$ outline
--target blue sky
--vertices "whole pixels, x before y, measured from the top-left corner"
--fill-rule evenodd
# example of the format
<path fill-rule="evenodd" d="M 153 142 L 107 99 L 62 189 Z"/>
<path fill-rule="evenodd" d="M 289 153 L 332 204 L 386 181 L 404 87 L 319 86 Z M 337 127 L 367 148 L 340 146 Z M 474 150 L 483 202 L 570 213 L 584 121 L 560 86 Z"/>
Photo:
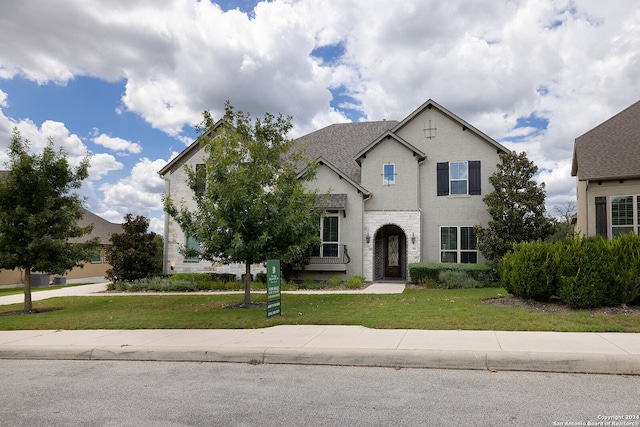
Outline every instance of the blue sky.
<path fill-rule="evenodd" d="M 609 1 L 604 9 L 597 0 L 478 0 L 474 1 L 396 0 L 300 0 L 246 1 L 172 0 L 56 1 L 22 0 L 18 2 L 0 2 L 0 163 L 7 161 L 6 150 L 12 129 L 16 126 L 37 152 L 51 136 L 76 162 L 88 154 L 91 162 L 90 177 L 81 190 L 91 211 L 117 223 L 128 213 L 150 217 L 153 231 L 162 232 L 163 216 L 161 201 L 164 185 L 156 172 L 195 138 L 194 127 L 206 108 L 220 118 L 225 99 L 254 116 L 280 112 L 293 116 L 295 137 L 338 122 L 403 118 L 430 97 L 513 150 L 524 151 L 541 169 L 538 179 L 546 184 L 548 210 L 575 199 L 575 180 L 569 175 L 574 138 L 640 99 L 640 6 L 624 0 Z"/>

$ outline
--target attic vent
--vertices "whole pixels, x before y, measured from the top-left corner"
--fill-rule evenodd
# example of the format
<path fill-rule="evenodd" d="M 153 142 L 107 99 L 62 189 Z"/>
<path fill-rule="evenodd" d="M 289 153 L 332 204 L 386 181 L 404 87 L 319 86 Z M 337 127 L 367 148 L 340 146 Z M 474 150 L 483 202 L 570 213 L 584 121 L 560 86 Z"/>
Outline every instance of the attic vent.
<path fill-rule="evenodd" d="M 436 132 L 437 128 L 435 126 L 435 122 L 431 120 L 428 120 L 425 124 L 424 130 L 425 134 L 425 138 L 431 139 L 436 137 Z"/>

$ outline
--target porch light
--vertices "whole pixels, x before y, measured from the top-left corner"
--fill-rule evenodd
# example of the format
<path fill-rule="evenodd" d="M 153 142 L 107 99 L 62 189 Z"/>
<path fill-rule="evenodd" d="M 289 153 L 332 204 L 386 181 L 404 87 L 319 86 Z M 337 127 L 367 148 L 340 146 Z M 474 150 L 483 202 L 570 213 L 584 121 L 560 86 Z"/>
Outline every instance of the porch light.
<path fill-rule="evenodd" d="M 415 233 L 412 233 L 411 240 L 412 244 L 415 244 L 416 238 Z"/>
<path fill-rule="evenodd" d="M 366 243 L 370 243 L 370 239 L 371 239 L 369 232 L 367 232 L 366 236 L 365 234 Z"/>

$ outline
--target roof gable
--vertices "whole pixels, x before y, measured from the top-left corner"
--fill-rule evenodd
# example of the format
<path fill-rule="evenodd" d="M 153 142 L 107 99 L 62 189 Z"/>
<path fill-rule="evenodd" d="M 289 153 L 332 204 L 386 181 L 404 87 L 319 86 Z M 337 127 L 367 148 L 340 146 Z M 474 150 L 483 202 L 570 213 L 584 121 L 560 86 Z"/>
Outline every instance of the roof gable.
<path fill-rule="evenodd" d="M 158 172 L 161 177 L 164 177 L 167 173 L 172 172 L 184 163 L 195 154 L 200 151 L 201 147 L 200 142 L 200 136 L 191 144 L 174 158 L 170 161 Z M 207 131 L 203 136 L 209 136 L 220 127 L 225 122 L 221 119 L 214 125 L 213 129 Z"/>
<path fill-rule="evenodd" d="M 360 183 L 360 167 L 355 160 L 357 153 L 397 124 L 397 121 L 378 121 L 374 122 L 363 122 L 334 124 L 321 129 L 296 139 L 296 144 L 302 147 L 308 158 L 315 159 L 322 158 L 336 169 L 356 183 Z"/>
<path fill-rule="evenodd" d="M 338 175 L 340 179 L 343 179 L 351 185 L 360 193 L 365 197 L 370 196 L 370 192 L 363 187 L 348 176 L 330 162 L 321 156 L 316 159 L 315 162 L 320 165 L 326 166 L 336 174 Z M 307 167 L 298 174 L 298 178 L 305 174 Z"/>
<path fill-rule="evenodd" d="M 382 141 L 386 139 L 392 139 L 396 141 L 401 145 L 413 152 L 414 156 L 415 156 L 421 159 L 426 159 L 426 154 L 408 142 L 391 131 L 387 131 L 356 154 L 354 158 L 359 165 L 362 158 L 365 158 L 367 153 Z"/>
<path fill-rule="evenodd" d="M 440 105 L 431 99 L 430 99 L 423 104 L 410 114 L 393 128 L 391 132 L 396 133 L 417 116 L 426 109 L 436 109 L 441 113 L 460 125 L 464 131 L 470 131 L 487 143 L 495 147 L 500 152 L 507 152 L 511 151 L 505 147 L 455 114 Z"/>
<path fill-rule="evenodd" d="M 631 178 L 640 177 L 640 100 L 619 113 L 582 135 L 575 139 L 571 174 L 581 180 L 598 180 Z"/>

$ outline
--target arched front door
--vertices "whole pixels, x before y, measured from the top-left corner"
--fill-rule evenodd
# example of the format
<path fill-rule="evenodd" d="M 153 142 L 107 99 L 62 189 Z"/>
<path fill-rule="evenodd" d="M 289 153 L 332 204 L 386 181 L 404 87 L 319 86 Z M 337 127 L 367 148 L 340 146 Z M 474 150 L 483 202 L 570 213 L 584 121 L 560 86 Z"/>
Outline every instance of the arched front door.
<path fill-rule="evenodd" d="M 400 227 L 393 225 L 386 225 L 379 230 L 376 237 L 376 259 L 378 263 L 376 267 L 377 278 L 401 279 L 405 277 L 406 243 L 406 235 Z"/>

